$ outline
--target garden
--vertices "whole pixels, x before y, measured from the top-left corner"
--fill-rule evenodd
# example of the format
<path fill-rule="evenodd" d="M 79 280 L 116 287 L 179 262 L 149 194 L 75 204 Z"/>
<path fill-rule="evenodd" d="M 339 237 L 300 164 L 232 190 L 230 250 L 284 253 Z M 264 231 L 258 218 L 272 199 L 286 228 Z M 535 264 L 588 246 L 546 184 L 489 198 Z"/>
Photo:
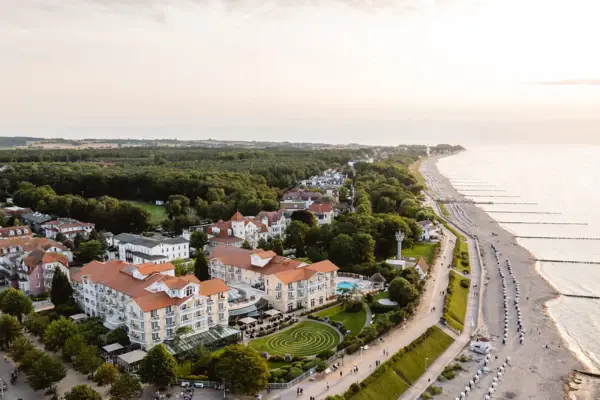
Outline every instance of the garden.
<path fill-rule="evenodd" d="M 270 336 L 253 340 L 249 344 L 250 347 L 260 352 L 265 352 L 271 355 L 279 355 L 295 357 L 303 357 L 315 355 L 327 350 L 334 348 L 340 341 L 340 335 L 334 328 L 318 322 L 306 321 L 298 324 L 293 327 Z"/>
<path fill-rule="evenodd" d="M 470 279 L 463 277 L 454 271 L 450 271 L 448 286 L 444 302 L 443 318 L 446 323 L 454 329 L 461 332 L 464 328 L 465 317 L 467 306 L 470 284 Z"/>
<path fill-rule="evenodd" d="M 342 324 L 342 331 L 348 330 L 352 335 L 358 335 L 366 324 L 367 314 L 365 306 L 362 302 L 357 302 L 357 310 L 350 309 L 341 304 L 335 306 L 313 314 L 314 317 L 322 319 L 327 319 L 332 322 Z"/>
<path fill-rule="evenodd" d="M 402 253 L 403 257 L 414 258 L 418 260 L 419 258 L 424 257 L 428 265 L 432 265 L 433 262 L 436 255 L 436 252 L 439 246 L 439 242 L 417 242 L 411 248 L 402 248 Z"/>

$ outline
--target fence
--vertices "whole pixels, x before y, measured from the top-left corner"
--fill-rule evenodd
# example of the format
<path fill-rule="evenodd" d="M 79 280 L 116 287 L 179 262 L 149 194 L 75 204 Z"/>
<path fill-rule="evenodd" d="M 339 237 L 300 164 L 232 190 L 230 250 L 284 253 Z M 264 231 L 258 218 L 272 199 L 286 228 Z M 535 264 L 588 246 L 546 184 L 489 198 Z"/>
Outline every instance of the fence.
<path fill-rule="evenodd" d="M 363 275 L 352 273 L 342 272 L 338 272 L 338 277 L 345 277 L 363 280 L 369 281 L 369 277 Z"/>
<path fill-rule="evenodd" d="M 46 310 L 54 308 L 54 307 L 53 303 L 49 300 L 42 300 L 44 301 L 40 301 L 32 302 L 34 309 L 35 312 Z"/>

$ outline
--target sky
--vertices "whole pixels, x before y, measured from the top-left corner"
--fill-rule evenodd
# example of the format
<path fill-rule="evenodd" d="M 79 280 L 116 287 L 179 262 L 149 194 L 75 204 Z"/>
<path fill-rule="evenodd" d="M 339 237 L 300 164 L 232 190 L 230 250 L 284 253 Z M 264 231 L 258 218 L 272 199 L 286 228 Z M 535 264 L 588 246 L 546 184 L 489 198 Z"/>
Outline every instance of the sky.
<path fill-rule="evenodd" d="M 600 32 L 598 0 L 143 0 L 0 0 L 0 136 L 30 135 L 48 137 L 106 137 L 306 141 L 377 144 L 460 142 L 600 142 L 600 125 L 596 119 L 600 105 L 600 54 L 595 49 Z"/>

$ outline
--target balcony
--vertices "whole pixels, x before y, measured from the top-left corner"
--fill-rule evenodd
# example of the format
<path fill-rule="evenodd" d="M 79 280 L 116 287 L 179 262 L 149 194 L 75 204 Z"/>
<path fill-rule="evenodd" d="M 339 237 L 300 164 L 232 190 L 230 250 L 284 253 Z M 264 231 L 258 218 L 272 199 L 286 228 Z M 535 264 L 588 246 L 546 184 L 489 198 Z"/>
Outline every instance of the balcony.
<path fill-rule="evenodd" d="M 161 329 L 160 326 L 161 325 L 153 325 L 151 328 L 153 332 L 159 331 Z"/>
<path fill-rule="evenodd" d="M 155 315 L 151 315 L 151 320 L 159 320 L 159 315 L 157 314 Z"/>
<path fill-rule="evenodd" d="M 167 311 L 166 314 L 166 316 L 171 316 L 175 315 L 175 311 L 173 310 L 169 311 Z"/>
<path fill-rule="evenodd" d="M 213 327 L 217 325 L 217 323 L 213 321 L 209 321 L 208 324 L 209 327 Z"/>

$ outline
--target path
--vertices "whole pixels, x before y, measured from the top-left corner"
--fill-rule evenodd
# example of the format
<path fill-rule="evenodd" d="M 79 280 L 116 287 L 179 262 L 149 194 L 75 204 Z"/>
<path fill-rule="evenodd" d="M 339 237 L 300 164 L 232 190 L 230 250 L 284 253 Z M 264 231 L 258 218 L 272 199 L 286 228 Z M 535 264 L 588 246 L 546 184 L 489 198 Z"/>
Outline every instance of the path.
<path fill-rule="evenodd" d="M 415 316 L 408 322 L 384 335 L 385 343 L 374 342 L 367 351 L 357 353 L 343 357 L 342 377 L 340 377 L 339 369 L 325 377 L 321 377 L 314 381 L 306 380 L 293 387 L 282 390 L 275 390 L 270 394 L 262 397 L 271 400 L 288 400 L 297 398 L 296 391 L 299 386 L 303 389 L 303 398 L 309 398 L 313 396 L 320 400 L 329 395 L 341 394 L 347 390 L 352 383 L 360 382 L 370 375 L 374 368 L 376 361 L 384 362 L 388 358 L 383 356 L 383 350 L 387 349 L 390 355 L 392 355 L 419 337 L 430 327 L 438 323 L 442 315 L 444 299 L 440 293 L 446 290 L 448 282 L 448 262 L 452 257 L 454 234 L 444 229 L 445 234 L 441 243 L 442 247 L 439 256 L 433 266 L 433 273 L 428 280 L 426 289 Z M 359 371 L 355 373 L 350 372 L 354 365 L 359 366 Z M 327 390 L 327 382 L 331 388 Z M 437 309 L 431 312 L 432 307 Z"/>
<path fill-rule="evenodd" d="M 364 305 L 366 313 L 366 318 L 365 323 L 363 328 L 369 326 L 371 322 L 372 318 L 372 312 L 369 306 L 365 301 L 364 303 Z"/>

